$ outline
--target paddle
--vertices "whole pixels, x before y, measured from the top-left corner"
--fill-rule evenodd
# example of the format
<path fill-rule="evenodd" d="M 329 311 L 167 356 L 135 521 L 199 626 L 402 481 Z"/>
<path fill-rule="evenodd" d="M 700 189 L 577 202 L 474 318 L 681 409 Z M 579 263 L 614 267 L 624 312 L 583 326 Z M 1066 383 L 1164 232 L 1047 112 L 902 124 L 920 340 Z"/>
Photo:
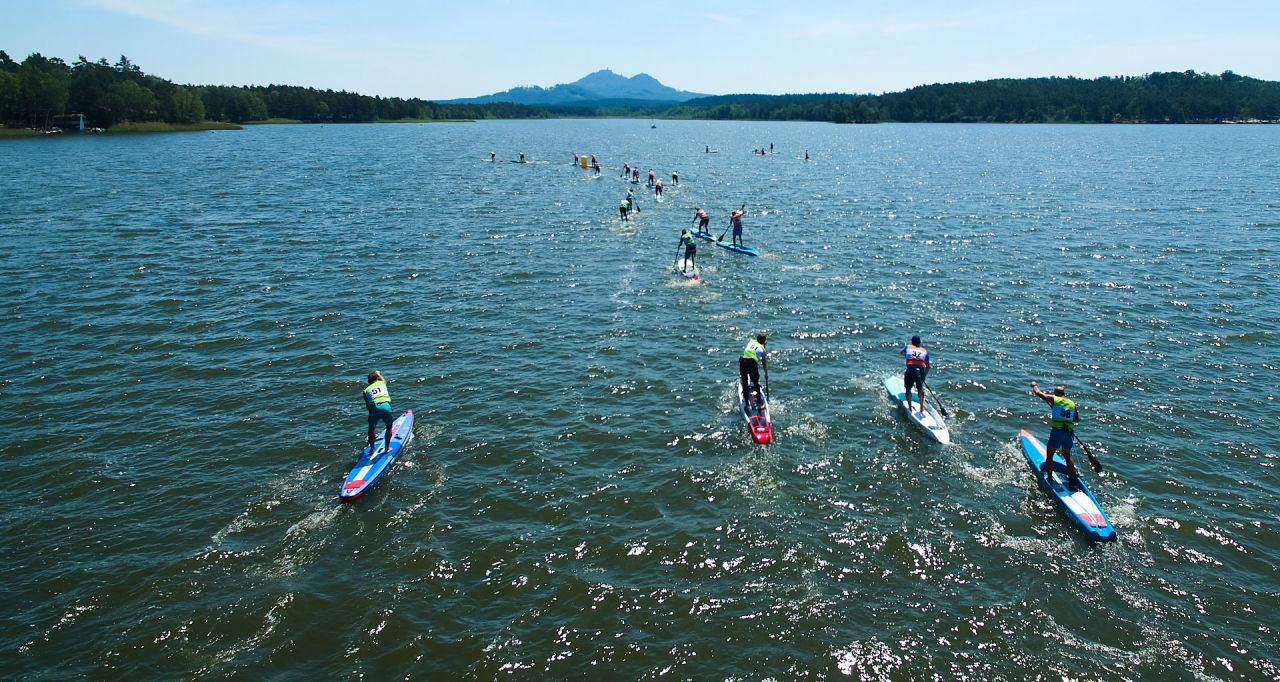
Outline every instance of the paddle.
<path fill-rule="evenodd" d="M 673 263 L 673 267 L 678 268 L 680 260 L 681 252 L 683 245 L 684 247 L 683 237 L 678 244 L 676 257 Z"/>
<path fill-rule="evenodd" d="M 769 394 L 769 383 L 767 365 L 767 360 L 762 360 L 763 364 L 764 374 L 765 378 L 765 382 L 764 391 L 766 399 Z"/>
<path fill-rule="evenodd" d="M 944 418 L 949 416 L 945 408 L 941 405 L 940 401 L 930 387 L 922 382 L 922 384 L 934 400 L 937 407 L 940 413 Z"/>
<path fill-rule="evenodd" d="M 1089 449 L 1087 445 L 1075 434 L 1073 429 L 1072 433 L 1073 437 L 1078 444 L 1083 448 L 1094 471 L 1100 473 L 1103 469 L 1102 465 Z"/>
<path fill-rule="evenodd" d="M 718 237 L 717 241 L 723 241 L 723 237 L 729 232 L 727 227 L 726 230 Z M 739 210 L 740 212 L 744 211 L 745 207 L 745 201 L 742 206 Z M 730 226 L 732 226 L 732 218 L 730 218 Z"/>

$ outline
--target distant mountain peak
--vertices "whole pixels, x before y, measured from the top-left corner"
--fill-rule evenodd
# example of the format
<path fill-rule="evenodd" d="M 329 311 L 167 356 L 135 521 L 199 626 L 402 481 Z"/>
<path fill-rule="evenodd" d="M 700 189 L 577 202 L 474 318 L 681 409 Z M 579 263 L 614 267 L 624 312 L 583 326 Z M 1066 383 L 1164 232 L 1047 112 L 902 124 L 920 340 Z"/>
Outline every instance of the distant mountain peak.
<path fill-rule="evenodd" d="M 510 102 L 534 105 L 580 104 L 596 101 L 615 100 L 628 100 L 674 102 L 681 102 L 707 95 L 680 90 L 667 86 L 648 74 L 640 73 L 628 78 L 606 68 L 592 72 L 572 83 L 555 85 L 548 88 L 536 86 L 521 86 L 506 91 L 478 97 L 451 100 L 447 103 L 467 103 Z"/>

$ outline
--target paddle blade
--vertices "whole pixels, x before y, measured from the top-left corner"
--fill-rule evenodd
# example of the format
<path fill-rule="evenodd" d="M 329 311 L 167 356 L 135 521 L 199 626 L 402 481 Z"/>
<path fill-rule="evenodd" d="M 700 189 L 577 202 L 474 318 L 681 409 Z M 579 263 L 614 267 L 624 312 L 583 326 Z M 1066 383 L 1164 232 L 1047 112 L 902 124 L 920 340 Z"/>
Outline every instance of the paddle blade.
<path fill-rule="evenodd" d="M 1073 437 L 1076 443 L 1078 443 L 1084 451 L 1094 471 L 1099 473 L 1103 471 L 1103 468 L 1101 464 L 1088 447 L 1079 437 L 1079 436 L 1073 433 Z"/>

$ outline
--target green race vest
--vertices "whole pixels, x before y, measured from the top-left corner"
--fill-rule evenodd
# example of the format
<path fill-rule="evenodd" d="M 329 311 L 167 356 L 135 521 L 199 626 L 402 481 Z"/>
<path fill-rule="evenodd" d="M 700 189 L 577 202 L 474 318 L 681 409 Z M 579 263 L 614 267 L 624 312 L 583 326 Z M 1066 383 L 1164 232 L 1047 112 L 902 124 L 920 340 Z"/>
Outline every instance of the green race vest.
<path fill-rule="evenodd" d="M 763 356 L 765 352 L 764 346 L 754 339 L 750 339 L 743 351 L 742 356 L 744 358 L 749 358 L 759 362 L 761 361 L 761 356 Z"/>
<path fill-rule="evenodd" d="M 1059 429 L 1072 429 L 1076 412 L 1076 404 L 1069 399 L 1062 397 L 1054 396 L 1051 417 L 1051 422 L 1052 428 Z"/>
<path fill-rule="evenodd" d="M 375 405 L 390 404 L 391 402 L 387 385 L 385 380 L 379 380 L 367 386 L 363 392 L 366 400 Z"/>

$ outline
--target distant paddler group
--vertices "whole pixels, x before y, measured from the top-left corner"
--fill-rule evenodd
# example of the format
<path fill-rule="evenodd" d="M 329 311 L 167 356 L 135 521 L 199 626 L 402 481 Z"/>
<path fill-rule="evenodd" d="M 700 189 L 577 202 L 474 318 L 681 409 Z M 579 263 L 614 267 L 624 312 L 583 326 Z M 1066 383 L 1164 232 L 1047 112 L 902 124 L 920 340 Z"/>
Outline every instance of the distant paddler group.
<path fill-rule="evenodd" d="M 596 154 L 584 155 L 578 155 L 575 151 L 574 156 L 574 165 L 578 165 L 585 170 L 589 168 L 593 170 L 596 177 L 601 176 L 602 167 L 595 155 Z"/>

